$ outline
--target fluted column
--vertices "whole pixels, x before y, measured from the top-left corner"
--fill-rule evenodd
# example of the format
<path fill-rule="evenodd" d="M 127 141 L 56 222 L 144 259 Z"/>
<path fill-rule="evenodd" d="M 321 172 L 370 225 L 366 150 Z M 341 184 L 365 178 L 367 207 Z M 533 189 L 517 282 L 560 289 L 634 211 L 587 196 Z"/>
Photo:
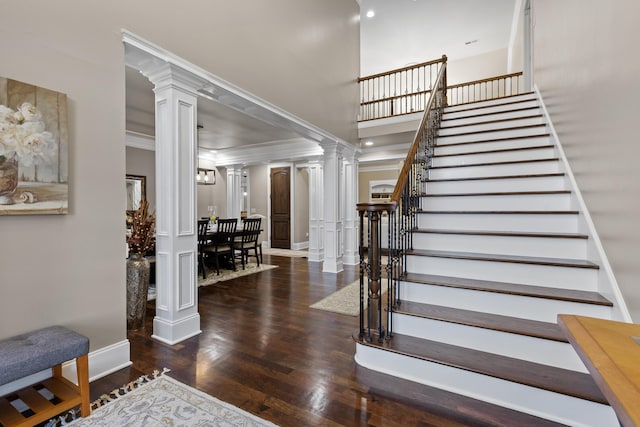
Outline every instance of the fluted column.
<path fill-rule="evenodd" d="M 234 165 L 226 167 L 227 178 L 226 182 L 227 186 L 227 218 L 239 218 L 242 207 L 242 191 L 241 187 L 242 175 L 242 169 L 241 165 Z"/>
<path fill-rule="evenodd" d="M 308 260 L 316 262 L 322 262 L 324 258 L 324 202 L 323 198 L 324 194 L 323 188 L 324 184 L 323 179 L 323 165 L 321 161 L 308 163 L 307 167 L 309 175 L 309 237 Z"/>
<path fill-rule="evenodd" d="M 156 120 L 156 240 L 156 282 L 157 288 L 156 315 L 153 322 L 153 338 L 169 344 L 175 344 L 201 332 L 197 298 L 197 236 L 196 213 L 196 185 L 195 181 L 197 158 L 196 118 L 197 112 L 197 90 L 204 82 L 173 64 L 163 63 L 142 71 L 154 85 Z"/>
<path fill-rule="evenodd" d="M 359 225 L 357 208 L 356 207 L 358 200 L 358 164 L 355 150 L 345 149 L 344 154 L 343 176 L 344 200 L 344 253 L 343 260 L 345 265 L 357 265 L 359 262 L 358 237 L 358 229 Z"/>

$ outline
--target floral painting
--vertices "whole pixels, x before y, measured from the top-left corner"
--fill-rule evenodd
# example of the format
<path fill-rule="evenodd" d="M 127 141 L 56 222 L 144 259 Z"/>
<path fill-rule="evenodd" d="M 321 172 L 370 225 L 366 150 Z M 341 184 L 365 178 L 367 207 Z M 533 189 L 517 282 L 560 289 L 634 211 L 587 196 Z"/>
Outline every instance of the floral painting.
<path fill-rule="evenodd" d="M 68 142 L 67 119 L 67 99 L 65 94 L 14 80 L 0 77 L 0 215 L 49 214 L 66 214 L 68 210 Z"/>

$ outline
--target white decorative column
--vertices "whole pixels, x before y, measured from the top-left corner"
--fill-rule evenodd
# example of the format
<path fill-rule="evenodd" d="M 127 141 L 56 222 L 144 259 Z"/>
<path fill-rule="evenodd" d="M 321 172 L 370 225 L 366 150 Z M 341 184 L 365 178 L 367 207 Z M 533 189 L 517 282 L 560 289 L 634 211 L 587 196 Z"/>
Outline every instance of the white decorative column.
<path fill-rule="evenodd" d="M 322 142 L 320 144 L 324 151 L 324 168 L 323 172 L 324 192 L 324 255 L 323 272 L 337 273 L 343 270 L 342 219 L 341 215 L 342 211 L 342 203 L 343 192 L 340 184 L 342 172 L 342 145 L 336 142 Z"/>
<path fill-rule="evenodd" d="M 185 70 L 172 64 L 162 63 L 152 69 L 142 71 L 154 85 L 156 120 L 156 282 L 157 289 L 156 314 L 153 323 L 153 338 L 172 345 L 201 333 L 197 299 L 197 237 L 196 214 L 196 186 L 197 142 L 196 137 L 197 89 L 204 83 Z"/>
<path fill-rule="evenodd" d="M 315 262 L 321 262 L 324 258 L 324 251 L 323 238 L 324 228 L 323 217 L 324 211 L 323 188 L 324 184 L 323 179 L 323 167 L 320 161 L 308 163 L 307 167 L 309 176 L 309 237 L 308 260 Z"/>
<path fill-rule="evenodd" d="M 226 171 L 227 175 L 227 218 L 239 218 L 242 207 L 242 191 L 241 187 L 242 175 L 241 165 L 232 165 L 227 167 Z"/>
<path fill-rule="evenodd" d="M 358 164 L 355 149 L 345 149 L 345 158 L 343 167 L 344 197 L 344 254 L 343 259 L 345 265 L 355 265 L 359 264 L 359 253 L 358 228 L 359 224 L 356 206 L 358 202 Z"/>

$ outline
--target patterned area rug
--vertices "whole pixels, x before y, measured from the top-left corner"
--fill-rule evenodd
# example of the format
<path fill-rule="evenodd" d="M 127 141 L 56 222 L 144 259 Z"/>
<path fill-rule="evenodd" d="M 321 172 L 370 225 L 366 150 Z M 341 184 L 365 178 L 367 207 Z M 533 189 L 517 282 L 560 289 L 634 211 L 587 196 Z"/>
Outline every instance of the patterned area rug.
<path fill-rule="evenodd" d="M 359 279 L 350 284 L 315 303 L 310 306 L 312 308 L 328 311 L 351 316 L 359 316 L 360 305 L 359 286 Z M 386 292 L 382 292 L 382 298 L 386 305 Z M 366 299 L 365 301 L 365 311 L 366 309 Z"/>
<path fill-rule="evenodd" d="M 304 258 L 308 257 L 308 250 L 292 250 L 273 248 L 263 248 L 263 254 L 267 254 L 271 255 L 289 257 L 300 257 Z"/>
<path fill-rule="evenodd" d="M 358 280 L 333 293 L 309 307 L 313 308 L 353 316 L 359 316 L 359 280 Z"/>
<path fill-rule="evenodd" d="M 207 276 L 204 280 L 200 274 L 198 277 L 198 287 L 207 286 L 240 277 L 276 268 L 279 266 L 261 263 L 258 267 L 256 263 L 247 263 L 244 270 L 239 265 L 236 271 L 223 269 L 220 269 L 220 275 L 216 274 L 215 270 L 211 270 L 207 269 Z M 155 300 L 156 296 L 156 291 L 155 284 L 149 286 L 148 296 L 148 300 Z"/>
<path fill-rule="evenodd" d="M 103 395 L 100 401 L 92 403 L 95 408 L 91 415 L 62 425 L 80 426 L 207 426 L 277 427 L 276 425 L 180 382 L 164 374 L 166 370 L 161 373 L 155 371 L 152 378 L 146 376 L 107 395 Z"/>

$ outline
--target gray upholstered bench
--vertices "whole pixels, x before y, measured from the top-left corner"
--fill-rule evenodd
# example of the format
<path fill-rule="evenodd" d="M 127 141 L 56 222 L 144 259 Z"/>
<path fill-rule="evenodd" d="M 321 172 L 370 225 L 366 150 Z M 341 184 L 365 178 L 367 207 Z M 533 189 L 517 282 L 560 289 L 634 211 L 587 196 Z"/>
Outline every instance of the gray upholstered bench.
<path fill-rule="evenodd" d="M 34 426 L 74 407 L 80 405 L 82 417 L 90 415 L 88 367 L 89 338 L 61 326 L 53 326 L 5 339 L 0 340 L 0 386 L 50 368 L 53 368 L 53 377 L 29 386 L 0 398 L 0 422 L 4 426 Z M 62 363 L 73 359 L 76 359 L 78 386 L 62 377 Z M 29 409 L 18 411 L 16 407 L 24 409 L 25 405 Z M 25 404 L 20 405 L 18 399 Z"/>

